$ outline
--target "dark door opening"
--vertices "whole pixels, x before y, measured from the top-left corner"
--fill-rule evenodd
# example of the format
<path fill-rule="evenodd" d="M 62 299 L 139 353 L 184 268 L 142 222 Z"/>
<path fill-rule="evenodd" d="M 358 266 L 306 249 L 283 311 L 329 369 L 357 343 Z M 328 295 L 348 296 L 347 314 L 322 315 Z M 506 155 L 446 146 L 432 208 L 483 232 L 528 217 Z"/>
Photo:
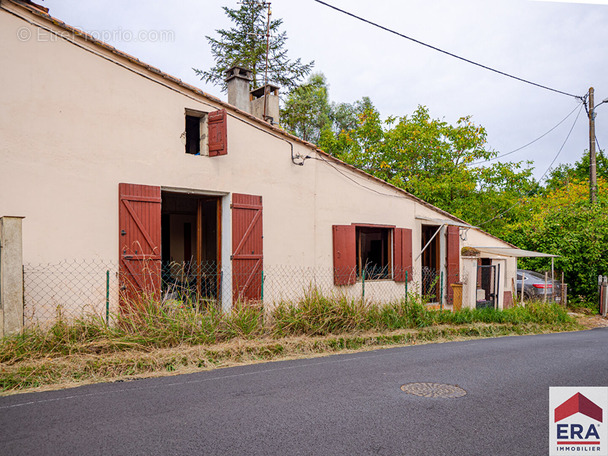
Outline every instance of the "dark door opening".
<path fill-rule="evenodd" d="M 500 265 L 492 265 L 492 259 L 486 258 L 478 259 L 477 278 L 477 291 L 476 308 L 481 308 L 490 307 L 497 308 L 497 301 L 499 290 L 499 285 L 498 278 L 500 274 Z"/>
<path fill-rule="evenodd" d="M 430 299 L 436 303 L 439 299 L 439 271 L 440 267 L 439 248 L 439 235 L 437 232 L 441 226 L 427 225 L 422 225 L 421 230 L 421 249 L 424 249 L 421 256 L 422 272 L 421 282 L 422 286 L 422 295 Z"/>
<path fill-rule="evenodd" d="M 163 192 L 161 209 L 162 237 L 162 283 L 164 295 L 169 298 L 196 304 L 204 300 L 216 300 L 220 297 L 221 283 L 221 197 Z"/>

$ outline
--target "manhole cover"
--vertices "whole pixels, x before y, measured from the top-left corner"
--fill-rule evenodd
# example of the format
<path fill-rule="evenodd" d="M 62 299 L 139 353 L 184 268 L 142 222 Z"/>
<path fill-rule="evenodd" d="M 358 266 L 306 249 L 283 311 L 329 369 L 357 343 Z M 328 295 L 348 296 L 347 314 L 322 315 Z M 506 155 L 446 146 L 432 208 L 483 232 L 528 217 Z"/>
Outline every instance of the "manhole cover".
<path fill-rule="evenodd" d="M 465 390 L 456 385 L 443 384 L 437 383 L 422 382 L 420 383 L 409 383 L 401 386 L 401 390 L 409 394 L 429 398 L 454 398 L 461 397 L 467 394 Z"/>

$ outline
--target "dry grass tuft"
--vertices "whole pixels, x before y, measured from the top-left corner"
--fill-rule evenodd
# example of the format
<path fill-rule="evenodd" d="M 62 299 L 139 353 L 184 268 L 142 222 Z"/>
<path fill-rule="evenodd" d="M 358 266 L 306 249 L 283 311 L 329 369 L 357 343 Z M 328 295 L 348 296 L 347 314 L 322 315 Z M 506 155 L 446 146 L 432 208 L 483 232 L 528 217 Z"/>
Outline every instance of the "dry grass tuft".
<path fill-rule="evenodd" d="M 189 307 L 177 310 L 152 300 L 142 300 L 128 312 L 114 316 L 110 324 L 95 316 L 71 321 L 59 320 L 49 328 L 33 327 L 20 334 L 0 340 L 0 390 L 6 393 L 56 385 L 79 385 L 85 383 L 180 373 L 246 363 L 267 361 L 297 357 L 322 355 L 341 351 L 366 350 L 395 345 L 404 345 L 476 337 L 488 337 L 581 329 L 580 325 L 559 306 L 547 304 L 536 304 L 500 311 L 490 309 L 453 312 L 428 310 L 420 301 L 407 300 L 379 306 L 346 299 L 328 299 L 313 291 L 299 303 L 282 303 L 266 313 L 261 307 L 237 305 L 232 312 L 223 313 L 213 309 L 199 310 Z"/>

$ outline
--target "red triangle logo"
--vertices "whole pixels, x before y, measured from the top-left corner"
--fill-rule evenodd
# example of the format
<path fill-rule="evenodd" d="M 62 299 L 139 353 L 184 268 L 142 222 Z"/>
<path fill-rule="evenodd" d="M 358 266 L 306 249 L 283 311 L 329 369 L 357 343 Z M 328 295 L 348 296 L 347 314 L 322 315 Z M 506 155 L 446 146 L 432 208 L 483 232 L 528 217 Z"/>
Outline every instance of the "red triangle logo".
<path fill-rule="evenodd" d="M 590 400 L 580 393 L 576 393 L 576 394 L 557 407 L 555 410 L 555 423 L 569 417 L 577 413 L 581 413 L 584 415 L 601 422 L 603 421 L 603 413 L 602 409 Z"/>

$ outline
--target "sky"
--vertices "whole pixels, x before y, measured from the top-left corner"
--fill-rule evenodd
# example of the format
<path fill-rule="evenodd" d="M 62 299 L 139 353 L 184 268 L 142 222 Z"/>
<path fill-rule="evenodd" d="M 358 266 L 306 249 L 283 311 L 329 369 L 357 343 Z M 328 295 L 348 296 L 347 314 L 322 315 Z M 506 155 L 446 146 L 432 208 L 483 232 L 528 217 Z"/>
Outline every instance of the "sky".
<path fill-rule="evenodd" d="M 577 161 L 589 148 L 589 125 L 585 110 L 579 110 L 580 100 L 506 77 L 459 60 L 364 23 L 312 0 L 272 0 L 272 16 L 283 19 L 282 29 L 287 32 L 288 57 L 315 62 L 314 71 L 324 73 L 329 84 L 329 97 L 332 102 L 353 102 L 368 95 L 383 117 L 411 115 L 418 105 L 428 106 L 432 117 L 454 123 L 461 117 L 471 115 L 473 123 L 487 128 L 488 147 L 502 154 L 513 151 L 545 134 L 542 139 L 498 161 L 531 161 L 535 177 L 540 180 L 550 167 Z M 608 97 L 608 0 L 571 1 L 519 0 L 325 0 L 330 4 L 417 40 L 495 69 L 572 95 L 583 96 L 594 86 L 596 106 Z M 238 8 L 237 0 L 178 0 L 173 2 L 143 1 L 38 0 L 53 16 L 221 99 L 227 99 L 217 86 L 207 85 L 198 79 L 192 68 L 209 69 L 214 63 L 206 36 L 217 36 L 214 31 L 232 26 L 221 7 Z M 608 101 L 596 109 L 596 137 L 603 150 L 608 143 Z M 572 112 L 570 116 L 551 132 L 547 133 Z"/>

